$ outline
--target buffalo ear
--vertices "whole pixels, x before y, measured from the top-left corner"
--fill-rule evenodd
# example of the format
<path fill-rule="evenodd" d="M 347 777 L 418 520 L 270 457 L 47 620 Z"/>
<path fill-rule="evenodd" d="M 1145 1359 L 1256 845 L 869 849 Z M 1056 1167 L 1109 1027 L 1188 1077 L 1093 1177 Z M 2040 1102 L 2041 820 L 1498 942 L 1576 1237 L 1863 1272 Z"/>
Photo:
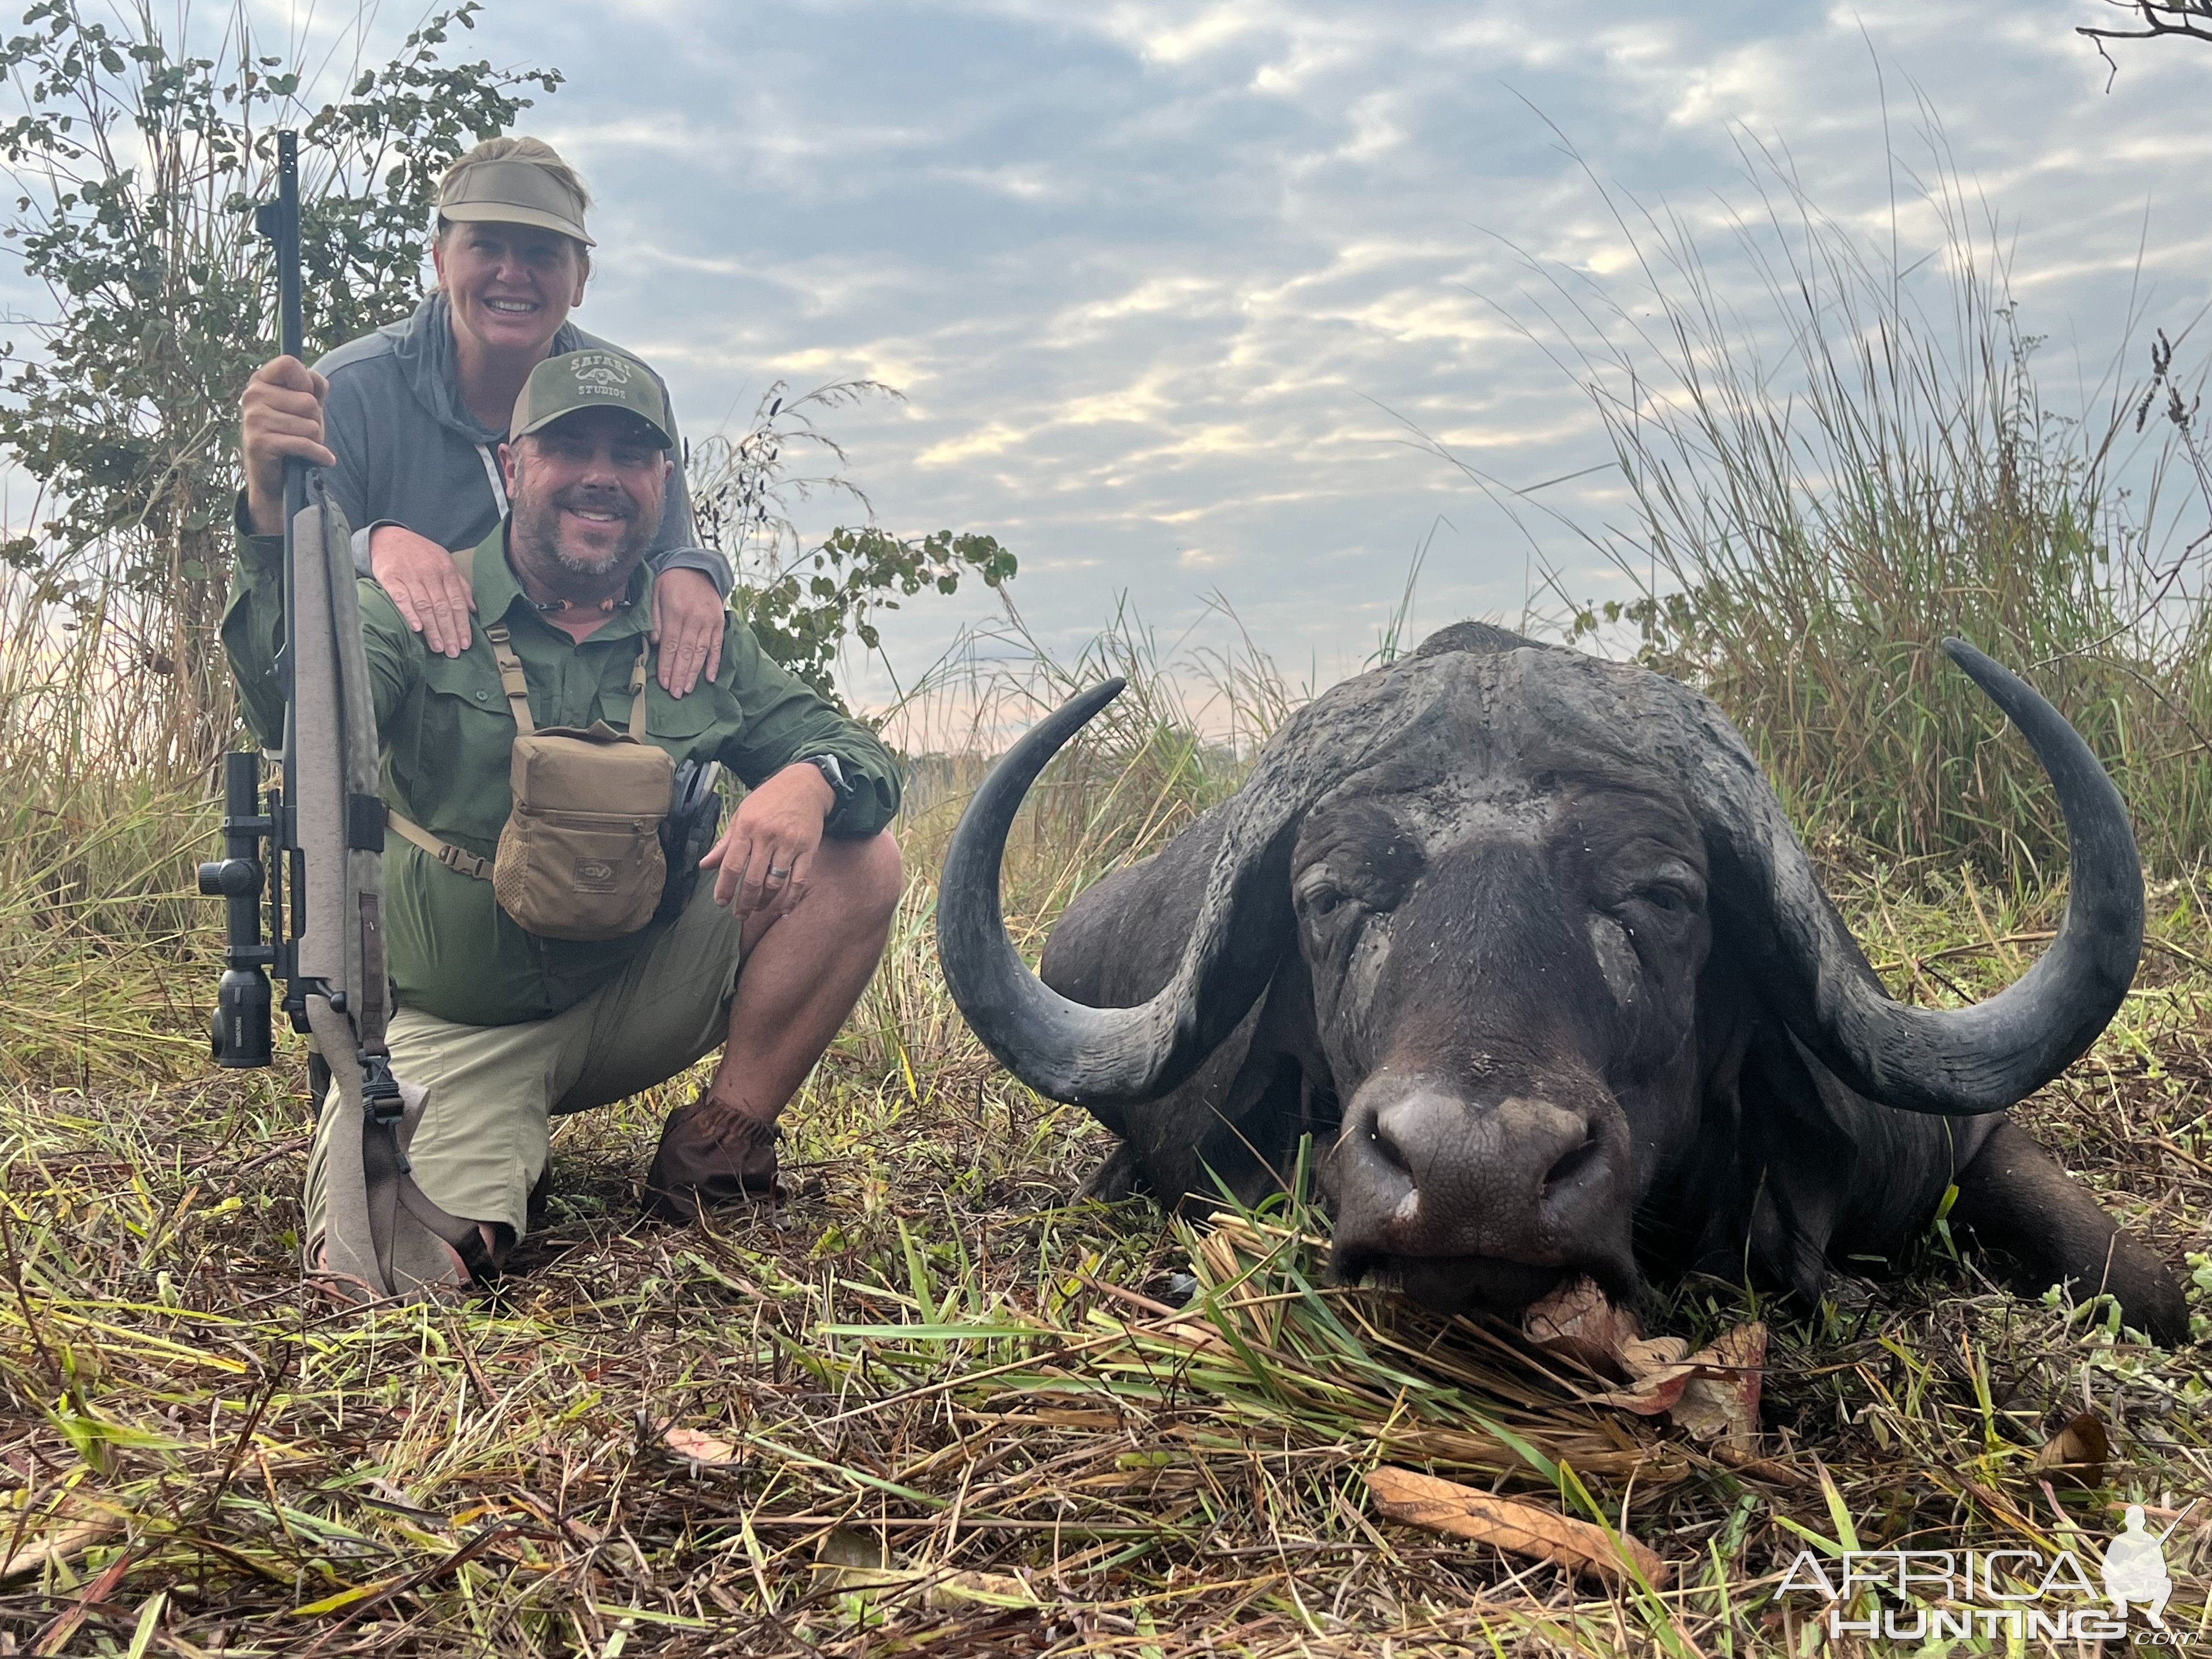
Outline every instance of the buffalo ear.
<path fill-rule="evenodd" d="M 1090 1008 L 1130 1008 L 1140 1006 L 1164 990 L 1175 978 L 1199 919 L 1208 878 L 1230 823 L 1224 802 L 1204 812 L 1158 853 L 1103 878 L 1076 898 L 1054 925 L 1039 964 L 1039 976 L 1050 989 Z M 1282 950 L 1293 944 L 1288 881 L 1288 836 L 1267 852 L 1237 919 L 1243 945 L 1234 957 L 1244 969 L 1232 989 L 1248 1009 L 1265 988 Z"/>
<path fill-rule="evenodd" d="M 1316 1049 L 1310 982 L 1302 956 L 1294 948 L 1285 952 L 1261 1000 L 1183 1085 L 1158 1101 L 1117 1109 L 1143 1186 L 1170 1207 L 1203 1214 L 1220 1206 L 1224 1191 L 1248 1207 L 1289 1187 L 1302 1135 L 1312 1131 L 1322 1151 L 1334 1141 L 1334 1125 L 1316 1125 L 1307 1116 L 1316 1075 L 1326 1087 L 1326 1066 L 1316 1074 L 1308 1069 Z"/>
<path fill-rule="evenodd" d="M 1698 983 L 1697 1038 L 1705 1065 L 1694 1142 L 1684 1163 L 1698 1191 L 1672 1237 L 1660 1237 L 1663 1224 L 1645 1223 L 1660 1255 L 1686 1249 L 1686 1265 L 1719 1279 L 1786 1286 L 1811 1304 L 1822 1294 L 1829 1280 L 1828 1249 L 1857 1158 L 1850 1132 L 1837 1119 L 1832 1079 L 1825 1079 L 1747 973 L 1717 905 L 1713 944 Z"/>

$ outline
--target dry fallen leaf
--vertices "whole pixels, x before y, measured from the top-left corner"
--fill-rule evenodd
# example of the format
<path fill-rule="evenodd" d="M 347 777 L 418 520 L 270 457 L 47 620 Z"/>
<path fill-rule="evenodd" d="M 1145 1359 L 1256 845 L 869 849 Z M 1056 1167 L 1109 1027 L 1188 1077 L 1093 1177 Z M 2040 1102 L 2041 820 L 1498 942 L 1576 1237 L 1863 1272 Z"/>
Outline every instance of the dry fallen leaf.
<path fill-rule="evenodd" d="M 1640 1327 L 1632 1311 L 1617 1307 L 1591 1278 L 1581 1276 L 1553 1291 L 1527 1309 L 1522 1319 L 1524 1334 L 1539 1348 L 1571 1359 L 1599 1375 L 1622 1380 L 1635 1375 L 1624 1364 L 1625 1351 L 1641 1338 Z"/>
<path fill-rule="evenodd" d="M 1644 1416 L 1656 1416 L 1671 1412 L 1677 1405 L 1694 1374 L 1692 1366 L 1680 1362 L 1662 1365 L 1642 1375 L 1629 1386 L 1585 1397 L 1589 1403 L 1608 1406 Z"/>
<path fill-rule="evenodd" d="M 1730 1329 L 1711 1347 L 1690 1356 L 1685 1363 L 1692 1369 L 1679 1399 L 1669 1410 L 1670 1419 L 1698 1440 L 1726 1444 L 1740 1451 L 1750 1451 L 1757 1443 L 1759 1401 L 1768 1335 L 1764 1323 L 1754 1322 Z"/>
<path fill-rule="evenodd" d="M 1531 1558 L 1548 1560 L 1620 1583 L 1631 1577 L 1621 1558 L 1624 1550 L 1645 1583 L 1656 1587 L 1668 1578 L 1669 1568 L 1650 1547 L 1626 1534 L 1616 1534 L 1534 1504 L 1502 1498 L 1403 1468 L 1382 1466 L 1365 1477 L 1379 1510 L 1389 1518 Z"/>
<path fill-rule="evenodd" d="M 1689 1345 L 1684 1338 L 1668 1336 L 1637 1340 L 1622 1345 L 1622 1360 L 1626 1374 L 1632 1377 L 1640 1377 L 1668 1366 L 1681 1363 L 1689 1353 Z"/>
<path fill-rule="evenodd" d="M 663 1436 L 664 1443 L 674 1455 L 704 1467 L 732 1468 L 742 1462 L 742 1449 L 732 1442 L 700 1431 L 672 1426 Z"/>
<path fill-rule="evenodd" d="M 1693 1437 L 1747 1452 L 1756 1445 L 1760 1377 L 1766 1341 L 1765 1327 L 1756 1322 L 1737 1327 L 1709 1348 L 1692 1354 L 1679 1337 L 1644 1338 L 1633 1312 L 1615 1307 L 1595 1282 L 1583 1276 L 1533 1304 L 1523 1316 L 1523 1333 L 1539 1347 L 1571 1359 L 1599 1376 L 1620 1380 L 1624 1386 L 1586 1397 L 1589 1401 L 1646 1416 L 1668 1415 Z"/>
<path fill-rule="evenodd" d="M 0 1580 L 12 1577 L 41 1568 L 48 1564 L 70 1561 L 93 1545 L 111 1537 L 120 1529 L 120 1522 L 113 1517 L 100 1517 L 72 1523 L 41 1538 L 30 1539 L 0 1561 Z"/>
<path fill-rule="evenodd" d="M 2093 1413 L 2084 1412 L 2074 1417 L 2036 1453 L 2031 1462 L 2032 1470 L 2063 1475 L 2087 1488 L 2101 1485 L 2110 1449 L 2109 1437 L 2100 1419 Z"/>

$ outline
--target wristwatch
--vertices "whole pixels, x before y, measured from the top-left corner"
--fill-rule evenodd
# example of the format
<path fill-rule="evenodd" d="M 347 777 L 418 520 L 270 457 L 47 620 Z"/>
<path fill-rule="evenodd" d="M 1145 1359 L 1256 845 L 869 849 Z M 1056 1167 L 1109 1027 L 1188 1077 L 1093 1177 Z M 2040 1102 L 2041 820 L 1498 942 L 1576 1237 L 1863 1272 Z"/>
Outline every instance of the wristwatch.
<path fill-rule="evenodd" d="M 833 792 L 833 806 L 824 818 L 835 816 L 846 804 L 853 793 L 853 787 L 848 780 L 839 762 L 833 755 L 823 754 L 802 757 L 801 763 L 817 768 Z"/>

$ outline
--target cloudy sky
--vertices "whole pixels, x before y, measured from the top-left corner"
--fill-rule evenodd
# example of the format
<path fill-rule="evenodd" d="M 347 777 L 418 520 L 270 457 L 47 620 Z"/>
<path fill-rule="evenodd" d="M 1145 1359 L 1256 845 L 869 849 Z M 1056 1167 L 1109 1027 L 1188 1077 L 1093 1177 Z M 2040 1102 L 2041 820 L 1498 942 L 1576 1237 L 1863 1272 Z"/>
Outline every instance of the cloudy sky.
<path fill-rule="evenodd" d="M 1914 197 L 1931 111 L 1962 173 L 1997 216 L 2049 397 L 2103 372 L 2134 327 L 2180 330 L 2207 301 L 2209 45 L 2121 46 L 2118 79 L 2072 26 L 2112 15 L 2102 0 L 1826 7 L 1790 0 L 1660 0 L 1611 7 L 1345 0 L 491 0 L 478 38 L 495 62 L 556 65 L 568 82 L 526 118 L 581 165 L 599 194 L 599 274 L 580 320 L 659 365 L 695 436 L 747 416 L 768 386 L 872 376 L 905 398 L 828 417 L 887 526 L 988 530 L 1021 557 L 1016 599 L 1048 641 L 1071 649 L 1127 599 L 1169 641 L 1219 596 L 1287 669 L 1332 679 L 1370 651 L 1425 540 L 1417 627 L 1474 613 L 1517 618 L 1541 560 L 1600 593 L 1607 574 L 1563 524 L 1601 525 L 1611 513 L 1601 433 L 1571 377 L 1523 334 L 1550 274 L 1638 310 L 1638 267 L 1602 195 L 1684 214 L 1725 272 L 1728 211 L 1754 204 L 1746 149 L 1782 155 L 1822 209 L 1886 246 L 1895 200 L 1906 263 L 1929 238 Z M 918 665 L 990 606 L 966 595 L 921 602 L 891 633 L 901 666 Z M 1407 440 L 1417 430 L 1559 516 L 1508 515 L 1471 477 Z"/>

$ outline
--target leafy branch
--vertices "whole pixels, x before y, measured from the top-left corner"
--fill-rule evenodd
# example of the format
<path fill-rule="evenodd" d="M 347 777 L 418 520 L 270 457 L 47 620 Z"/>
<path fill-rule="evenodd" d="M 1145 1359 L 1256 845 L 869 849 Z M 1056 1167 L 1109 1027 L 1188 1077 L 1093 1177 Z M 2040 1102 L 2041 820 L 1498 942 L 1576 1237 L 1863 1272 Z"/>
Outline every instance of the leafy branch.
<path fill-rule="evenodd" d="M 953 595 L 965 574 L 996 590 L 1017 573 L 1016 557 L 989 535 L 940 530 L 919 538 L 902 538 L 874 526 L 836 529 L 817 546 L 808 549 L 792 517 L 792 506 L 819 495 L 844 495 L 873 518 L 872 503 L 846 472 L 848 453 L 817 422 L 817 415 L 880 398 L 898 400 L 902 394 L 878 381 L 854 380 L 829 384 L 793 398 L 781 380 L 769 387 L 748 429 L 734 438 L 717 434 L 690 450 L 687 465 L 696 526 L 702 544 L 723 552 L 737 577 L 731 601 L 771 658 L 834 700 L 832 672 L 839 649 L 848 636 L 872 651 L 880 648 L 880 632 L 871 617 L 927 589 Z M 799 464 L 810 458 L 825 470 L 809 473 Z"/>

